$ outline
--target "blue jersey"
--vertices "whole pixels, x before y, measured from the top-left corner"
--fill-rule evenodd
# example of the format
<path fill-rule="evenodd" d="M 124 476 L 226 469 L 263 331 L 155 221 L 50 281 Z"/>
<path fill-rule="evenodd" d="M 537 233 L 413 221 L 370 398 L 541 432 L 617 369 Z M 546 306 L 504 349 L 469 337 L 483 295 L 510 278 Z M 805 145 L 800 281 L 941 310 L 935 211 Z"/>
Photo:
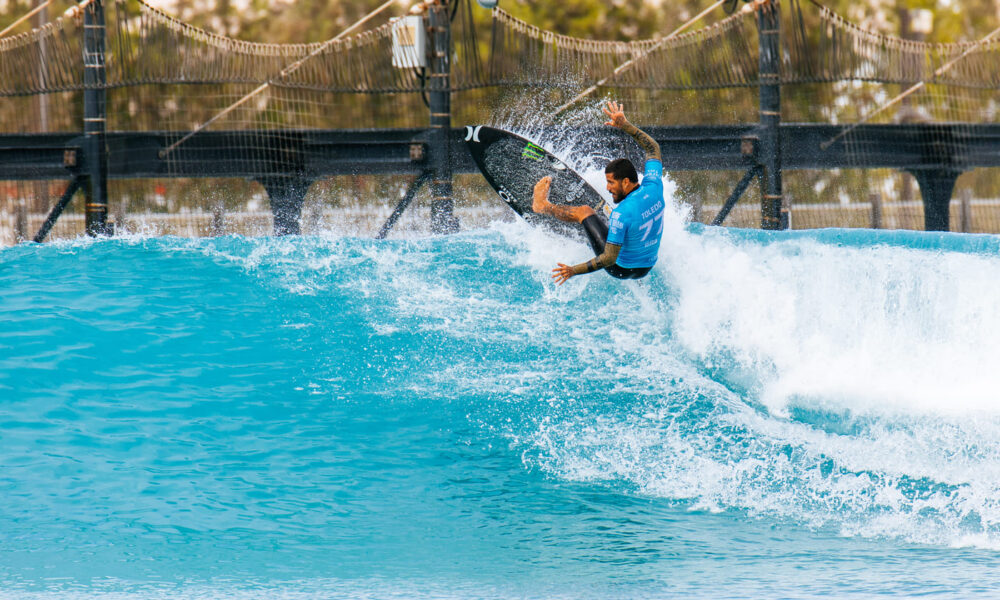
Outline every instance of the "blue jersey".
<path fill-rule="evenodd" d="M 662 173 L 662 164 L 660 160 L 651 159 L 645 162 L 645 172 L 639 187 L 627 195 L 611 214 L 607 242 L 622 246 L 616 262 L 619 266 L 629 268 L 639 268 L 652 267 L 656 262 L 663 229 L 663 220 L 665 205 L 663 194 Z"/>

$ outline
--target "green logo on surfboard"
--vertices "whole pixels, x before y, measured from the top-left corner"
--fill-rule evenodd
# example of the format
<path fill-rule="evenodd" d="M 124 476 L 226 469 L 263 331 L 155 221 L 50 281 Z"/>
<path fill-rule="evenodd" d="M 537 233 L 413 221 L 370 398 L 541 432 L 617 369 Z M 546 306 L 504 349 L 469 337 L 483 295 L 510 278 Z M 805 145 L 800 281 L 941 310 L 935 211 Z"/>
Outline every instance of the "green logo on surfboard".
<path fill-rule="evenodd" d="M 540 147 L 534 144 L 529 142 L 525 147 L 521 155 L 522 158 L 529 158 L 534 160 L 538 160 L 542 159 L 545 155 L 545 151 Z"/>

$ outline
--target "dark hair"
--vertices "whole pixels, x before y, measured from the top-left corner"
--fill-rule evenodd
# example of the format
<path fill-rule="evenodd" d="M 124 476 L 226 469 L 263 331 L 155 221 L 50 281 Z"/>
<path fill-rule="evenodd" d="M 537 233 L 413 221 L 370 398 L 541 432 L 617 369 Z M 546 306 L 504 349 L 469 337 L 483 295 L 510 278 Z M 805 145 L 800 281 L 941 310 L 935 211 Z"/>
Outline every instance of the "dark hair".
<path fill-rule="evenodd" d="M 638 176 L 635 168 L 632 162 L 625 158 L 618 158 L 608 163 L 604 173 L 613 175 L 616 180 L 622 180 L 626 178 L 630 180 L 634 183 L 638 183 Z"/>

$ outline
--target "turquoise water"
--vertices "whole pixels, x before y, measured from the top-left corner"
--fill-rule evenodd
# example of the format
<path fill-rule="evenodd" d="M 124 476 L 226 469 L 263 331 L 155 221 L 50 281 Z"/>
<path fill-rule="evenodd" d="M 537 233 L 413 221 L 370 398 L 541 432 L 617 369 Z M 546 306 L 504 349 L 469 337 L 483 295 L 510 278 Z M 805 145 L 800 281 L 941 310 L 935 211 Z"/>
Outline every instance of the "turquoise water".
<path fill-rule="evenodd" d="M 659 265 L 647 281 L 622 283 L 597 274 L 555 288 L 547 277 L 556 260 L 583 260 L 586 247 L 513 223 L 447 237 L 386 241 L 344 238 L 138 238 L 32 245 L 0 251 L 0 598 L 532 598 L 991 597 L 1000 589 L 1000 349 L 1000 244 L 997 237 L 837 230 L 779 234 L 685 226 L 680 212 L 667 229 Z"/>

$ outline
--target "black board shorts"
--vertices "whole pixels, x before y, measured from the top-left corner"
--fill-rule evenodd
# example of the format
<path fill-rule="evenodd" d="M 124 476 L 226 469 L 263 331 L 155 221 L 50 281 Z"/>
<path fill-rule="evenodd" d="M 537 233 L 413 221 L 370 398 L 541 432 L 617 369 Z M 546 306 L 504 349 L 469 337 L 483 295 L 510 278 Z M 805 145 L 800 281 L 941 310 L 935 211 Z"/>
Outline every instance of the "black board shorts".
<path fill-rule="evenodd" d="M 605 248 L 608 231 L 608 225 L 596 215 L 591 215 L 582 221 L 582 224 L 595 255 L 599 255 L 603 253 Z M 615 264 L 605 268 L 605 271 L 613 277 L 620 279 L 638 279 L 643 277 L 648 274 L 652 267 L 634 268 L 623 267 L 619 265 Z"/>

